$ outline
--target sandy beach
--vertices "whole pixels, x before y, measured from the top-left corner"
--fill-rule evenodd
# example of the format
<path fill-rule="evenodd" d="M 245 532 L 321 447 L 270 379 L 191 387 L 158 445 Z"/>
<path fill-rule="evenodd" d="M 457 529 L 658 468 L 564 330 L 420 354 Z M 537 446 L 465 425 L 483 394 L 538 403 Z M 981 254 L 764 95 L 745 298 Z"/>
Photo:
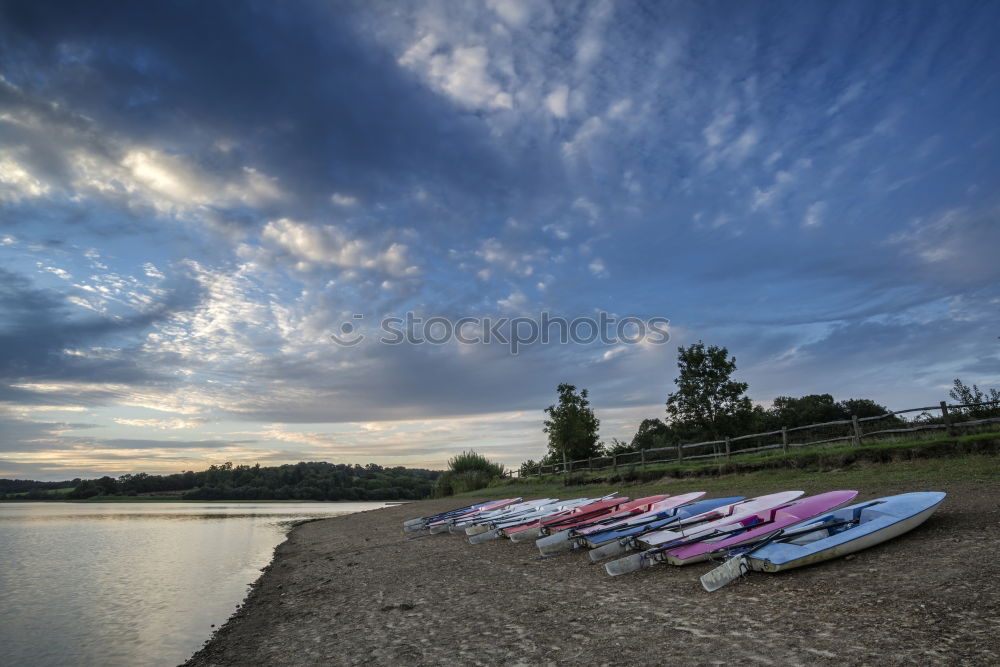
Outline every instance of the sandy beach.
<path fill-rule="evenodd" d="M 966 482 L 947 485 L 948 499 L 926 524 L 904 537 L 847 558 L 778 575 L 755 574 L 716 593 L 705 593 L 697 580 L 709 564 L 677 568 L 662 565 L 614 579 L 582 552 L 539 560 L 535 545 L 501 540 L 473 546 L 460 536 L 445 534 L 414 538 L 401 530 L 402 520 L 467 504 L 469 500 L 446 499 L 403 505 L 302 524 L 292 530 L 240 609 L 186 665 L 193 667 L 241 665 L 364 664 L 389 665 L 577 665 L 748 664 L 999 664 L 1000 655 L 1000 494 L 994 484 Z M 860 501 L 914 488 L 861 489 Z M 669 484 L 671 494 L 694 490 L 695 482 Z M 732 491 L 748 495 L 776 490 L 737 488 Z"/>

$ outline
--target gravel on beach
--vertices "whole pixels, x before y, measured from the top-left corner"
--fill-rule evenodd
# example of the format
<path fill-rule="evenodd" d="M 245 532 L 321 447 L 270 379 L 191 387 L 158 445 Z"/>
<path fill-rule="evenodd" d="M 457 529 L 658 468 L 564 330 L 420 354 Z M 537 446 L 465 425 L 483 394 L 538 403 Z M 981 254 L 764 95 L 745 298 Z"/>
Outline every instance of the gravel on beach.
<path fill-rule="evenodd" d="M 186 665 L 193 667 L 249 665 L 515 665 L 812 664 L 1000 664 L 1000 490 L 994 484 L 963 482 L 939 489 L 950 494 L 931 520 L 907 535 L 850 557 L 776 575 L 755 573 L 713 594 L 702 590 L 698 577 L 713 566 L 706 563 L 680 568 L 662 565 L 612 579 L 582 551 L 541 559 L 534 544 L 499 540 L 473 546 L 461 535 L 404 534 L 401 521 L 467 504 L 473 500 L 444 499 L 397 506 L 306 523 L 293 529 L 239 610 Z M 914 489 L 863 489 L 855 502 Z M 671 494 L 695 490 L 697 481 L 669 484 Z M 752 495 L 776 490 L 739 488 L 735 479 L 733 493 Z"/>

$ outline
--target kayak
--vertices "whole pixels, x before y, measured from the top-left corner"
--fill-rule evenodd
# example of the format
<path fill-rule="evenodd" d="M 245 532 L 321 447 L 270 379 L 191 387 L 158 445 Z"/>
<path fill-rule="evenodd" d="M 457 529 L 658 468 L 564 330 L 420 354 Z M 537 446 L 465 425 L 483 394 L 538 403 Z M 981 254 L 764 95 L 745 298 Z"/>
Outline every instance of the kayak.
<path fill-rule="evenodd" d="M 536 539 L 551 532 L 558 532 L 570 528 L 575 525 L 584 524 L 620 512 L 626 506 L 637 502 L 625 497 L 599 501 L 576 509 L 566 515 L 547 518 L 539 521 L 537 525 L 519 527 L 513 531 L 508 532 L 508 537 L 515 542 L 521 542 Z M 665 496 L 657 496 L 657 500 L 662 500 Z"/>
<path fill-rule="evenodd" d="M 562 515 L 578 507 L 606 499 L 579 498 L 567 501 L 560 501 L 539 507 L 534 511 L 507 518 L 502 517 L 492 520 L 484 525 L 477 525 L 466 529 L 471 544 L 477 544 L 504 536 L 506 530 L 513 529 L 526 524 L 532 524 L 541 519 L 557 515 Z"/>
<path fill-rule="evenodd" d="M 540 529 L 541 537 L 572 531 L 576 532 L 592 526 L 609 525 L 647 512 L 670 499 L 669 494 L 661 494 L 623 502 L 616 507 L 590 517 L 580 518 L 572 518 L 550 523 L 544 523 Z"/>
<path fill-rule="evenodd" d="M 468 522 L 458 522 L 449 530 L 454 533 L 463 532 L 468 535 L 473 535 L 490 530 L 494 523 L 512 520 L 516 517 L 531 515 L 544 511 L 549 511 L 553 508 L 561 507 L 566 502 L 555 498 L 547 498 L 519 504 L 497 512 L 487 513 Z"/>
<path fill-rule="evenodd" d="M 411 519 L 403 522 L 404 531 L 413 532 L 423 530 L 432 522 L 453 516 L 457 516 L 489 505 L 493 501 L 484 501 L 484 502 L 458 508 L 433 515 Z"/>
<path fill-rule="evenodd" d="M 748 571 L 777 572 L 840 557 L 884 542 L 912 530 L 927 520 L 947 496 L 942 492 L 914 492 L 885 497 L 845 507 L 788 527 L 758 544 L 734 549 L 729 552 L 730 559 L 722 566 L 702 576 L 702 583 L 706 590 L 715 591 Z"/>
<path fill-rule="evenodd" d="M 683 565 L 707 560 L 713 552 L 724 551 L 744 543 L 753 541 L 781 529 L 831 510 L 853 499 L 858 493 L 853 490 L 840 490 L 804 498 L 749 515 L 742 515 L 734 521 L 705 530 L 703 526 L 692 535 L 665 542 L 651 549 L 607 564 L 606 569 L 609 574 L 615 576 L 646 567 L 659 562 L 668 562 L 674 565 Z"/>
<path fill-rule="evenodd" d="M 616 544 L 608 544 L 590 553 L 593 561 L 621 554 L 630 550 L 652 548 L 682 539 L 688 539 L 697 534 L 708 532 L 732 523 L 741 517 L 753 515 L 791 502 L 803 495 L 804 491 L 788 491 L 765 495 L 718 507 L 713 510 L 681 520 L 658 529 L 623 538 Z"/>
<path fill-rule="evenodd" d="M 537 538 L 543 526 L 554 525 L 564 521 L 569 521 L 602 515 L 607 512 L 612 511 L 623 503 L 629 501 L 629 498 L 606 498 L 596 499 L 576 507 L 552 514 L 546 517 L 541 517 L 533 521 L 508 528 L 503 531 L 504 535 L 516 542 Z"/>
<path fill-rule="evenodd" d="M 449 527 L 457 521 L 463 520 L 467 520 L 473 516 L 482 515 L 483 513 L 499 509 L 521 502 L 522 498 L 508 498 L 504 499 L 488 502 L 479 507 L 438 519 L 430 522 L 427 526 L 431 534 L 435 534 L 448 531 Z"/>
<path fill-rule="evenodd" d="M 647 505 L 640 505 L 593 520 L 572 526 L 565 530 L 553 533 L 536 540 L 536 545 L 543 556 L 575 550 L 586 543 L 586 535 L 599 532 L 607 532 L 617 527 L 640 521 L 653 521 L 655 517 L 660 517 L 675 513 L 677 507 L 689 505 L 703 496 L 706 492 L 693 492 L 665 498 Z"/>
<path fill-rule="evenodd" d="M 499 508 L 482 511 L 470 516 L 462 516 L 457 518 L 448 527 L 449 532 L 464 532 L 467 528 L 479 524 L 483 524 L 501 516 L 511 516 L 532 511 L 545 504 L 558 503 L 559 499 L 551 498 L 526 501 L 522 501 Z"/>
<path fill-rule="evenodd" d="M 669 525 L 676 525 L 683 520 L 710 512 L 724 506 L 734 505 L 745 499 L 740 496 L 699 500 L 676 508 L 667 508 L 649 516 L 640 518 L 602 531 L 590 533 L 579 536 L 580 546 L 592 549 L 589 553 L 591 561 L 596 562 L 605 558 L 624 553 L 630 549 L 627 545 L 629 538 L 636 538 L 645 533 L 654 531 Z"/>
<path fill-rule="evenodd" d="M 664 500 L 656 502 L 643 512 L 627 517 L 616 519 L 610 519 L 578 528 L 575 532 L 580 535 L 586 535 L 600 532 L 626 525 L 631 525 L 648 521 L 657 516 L 680 506 L 689 504 L 703 497 L 706 493 L 701 491 L 671 496 Z"/>

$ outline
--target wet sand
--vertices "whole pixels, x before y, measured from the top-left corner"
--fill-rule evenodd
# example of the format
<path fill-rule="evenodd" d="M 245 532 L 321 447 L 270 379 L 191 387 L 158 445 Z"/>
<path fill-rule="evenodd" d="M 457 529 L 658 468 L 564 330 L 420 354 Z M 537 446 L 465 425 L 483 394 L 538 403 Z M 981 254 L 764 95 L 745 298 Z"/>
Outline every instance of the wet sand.
<path fill-rule="evenodd" d="M 662 565 L 613 579 L 583 551 L 539 560 L 535 544 L 500 540 L 478 545 L 450 533 L 416 538 L 401 531 L 401 521 L 467 504 L 470 500 L 439 500 L 398 506 L 303 524 L 293 529 L 239 610 L 186 665 L 260 665 L 515 665 L 812 664 L 1000 664 L 1000 490 L 993 484 L 967 482 L 940 488 L 950 495 L 929 522 L 908 535 L 850 557 L 777 575 L 754 574 L 715 593 L 704 592 L 697 578 L 712 566 L 704 563 L 681 568 Z M 864 489 L 856 501 L 914 489 Z M 736 488 L 732 492 L 750 495 L 776 490 Z M 682 489 L 671 483 L 671 494 L 696 489 L 693 481 Z"/>

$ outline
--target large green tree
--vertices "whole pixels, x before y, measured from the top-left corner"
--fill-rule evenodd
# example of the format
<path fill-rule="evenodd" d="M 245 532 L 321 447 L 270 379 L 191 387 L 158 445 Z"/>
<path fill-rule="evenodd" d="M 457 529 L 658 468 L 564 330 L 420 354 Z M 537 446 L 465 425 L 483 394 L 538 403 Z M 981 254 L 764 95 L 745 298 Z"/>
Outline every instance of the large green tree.
<path fill-rule="evenodd" d="M 558 403 L 544 409 L 549 418 L 544 421 L 543 431 L 548 434 L 548 451 L 547 460 L 552 461 L 562 461 L 564 454 L 567 460 L 578 460 L 601 454 L 601 446 L 598 440 L 599 421 L 590 406 L 587 389 L 583 389 L 578 394 L 575 385 L 563 383 L 558 386 Z"/>
<path fill-rule="evenodd" d="M 736 435 L 751 424 L 755 413 L 751 400 L 745 394 L 749 384 L 732 380 L 732 374 L 737 370 L 735 357 L 730 357 L 726 347 L 712 346 L 707 347 L 700 341 L 687 347 L 678 347 L 678 365 L 680 373 L 675 382 L 678 388 L 676 392 L 669 394 L 666 404 L 666 410 L 672 424 L 685 430 L 696 431 L 703 437 L 717 439 L 727 435 Z"/>

